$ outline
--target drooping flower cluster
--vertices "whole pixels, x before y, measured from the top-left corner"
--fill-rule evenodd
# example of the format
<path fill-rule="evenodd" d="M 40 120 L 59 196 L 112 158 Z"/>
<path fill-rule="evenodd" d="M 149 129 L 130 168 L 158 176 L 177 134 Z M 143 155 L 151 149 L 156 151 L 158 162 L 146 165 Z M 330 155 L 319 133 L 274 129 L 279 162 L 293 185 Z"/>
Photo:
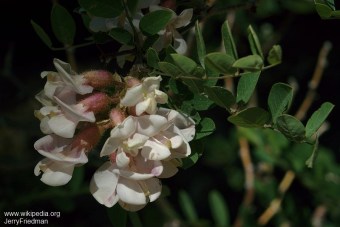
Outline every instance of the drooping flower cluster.
<path fill-rule="evenodd" d="M 105 71 L 91 71 L 80 74 L 76 74 L 67 63 L 55 59 L 54 62 L 57 72 L 42 72 L 42 78 L 48 77 L 45 87 L 36 97 L 44 106 L 34 114 L 41 120 L 41 131 L 47 135 L 37 141 L 34 145 L 35 149 L 45 158 L 36 165 L 34 172 L 37 176 L 42 172 L 41 180 L 48 185 L 57 186 L 66 184 L 71 180 L 74 167 L 88 163 L 88 153 L 97 145 L 105 130 L 110 130 L 110 135 L 101 149 L 100 155 L 106 161 L 94 174 L 90 184 L 90 190 L 96 200 L 107 207 L 111 207 L 118 202 L 125 210 L 135 211 L 140 209 L 160 196 L 162 187 L 159 178 L 167 178 L 176 174 L 180 165 L 180 159 L 188 156 L 191 152 L 189 144 L 195 134 L 195 124 L 192 119 L 174 110 L 158 107 L 158 104 L 167 104 L 167 94 L 160 90 L 161 77 L 148 77 L 140 79 L 128 76 L 123 80 L 118 76 Z"/>

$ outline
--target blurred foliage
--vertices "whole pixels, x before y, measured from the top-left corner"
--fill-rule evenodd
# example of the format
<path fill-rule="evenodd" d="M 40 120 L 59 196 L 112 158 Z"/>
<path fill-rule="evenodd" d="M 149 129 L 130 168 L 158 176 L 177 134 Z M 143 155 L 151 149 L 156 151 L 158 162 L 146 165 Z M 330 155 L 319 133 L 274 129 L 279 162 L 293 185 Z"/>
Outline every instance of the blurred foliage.
<path fill-rule="evenodd" d="M 281 133 L 268 129 L 246 128 L 234 127 L 227 119 L 228 115 L 223 108 L 230 108 L 235 100 L 225 103 L 214 100 L 217 105 L 205 112 L 205 107 L 211 107 L 212 103 L 207 100 L 196 102 L 199 97 L 183 97 L 180 92 L 181 86 L 172 81 L 169 85 L 179 90 L 177 98 L 173 100 L 173 104 L 179 104 L 199 120 L 202 133 L 197 135 L 198 138 L 208 136 L 191 145 L 198 151 L 187 162 L 188 169 L 182 170 L 175 178 L 163 180 L 164 187 L 161 198 L 137 213 L 124 213 L 119 206 L 107 209 L 94 200 L 88 190 L 88 185 L 93 173 L 102 161 L 98 158 L 93 158 L 85 167 L 77 168 L 70 183 L 66 186 L 54 188 L 43 184 L 33 173 L 34 166 L 41 158 L 33 148 L 33 143 L 41 136 L 38 120 L 33 118 L 33 110 L 39 108 L 34 96 L 43 86 L 38 73 L 44 69 L 38 62 L 44 57 L 34 53 L 29 61 L 33 66 L 30 71 L 17 71 L 17 66 L 27 67 L 27 58 L 20 59 L 23 63 L 19 63 L 14 59 L 23 52 L 8 45 L 1 59 L 1 80 L 0 151 L 1 189 L 0 214 L 3 220 L 5 211 L 61 211 L 61 218 L 49 218 L 50 226 L 110 226 L 122 226 L 124 222 L 129 226 L 229 226 L 242 219 L 242 226 L 257 226 L 259 218 L 275 198 L 282 199 L 281 208 L 269 221 L 268 226 L 318 226 L 319 221 L 325 226 L 338 226 L 340 222 L 339 191 L 340 185 L 339 148 L 337 122 L 335 111 L 329 120 L 330 130 L 320 137 L 318 157 L 313 168 L 306 168 L 305 161 L 311 156 L 312 144 L 290 142 Z M 205 20 L 201 38 L 207 41 L 205 47 L 199 47 L 197 52 L 211 53 L 220 49 L 221 39 L 221 27 L 227 17 L 235 20 L 232 31 L 238 54 L 243 57 L 253 51 L 248 43 L 247 30 L 250 23 L 261 41 L 263 54 L 271 56 L 267 63 L 275 64 L 276 54 L 270 48 L 275 44 L 280 44 L 282 48 L 282 65 L 264 72 L 259 79 L 259 84 L 253 96 L 245 95 L 236 99 L 253 102 L 257 96 L 259 107 L 268 108 L 272 112 L 280 108 L 294 115 L 304 97 L 322 43 L 328 39 L 333 43 L 334 49 L 328 63 L 330 70 L 325 72 L 328 79 L 321 84 L 320 93 L 308 114 L 309 117 L 328 99 L 337 104 L 339 100 L 333 95 L 336 90 L 334 75 L 340 73 L 338 66 L 340 48 L 336 42 L 340 37 L 339 32 L 334 32 L 339 24 L 327 24 L 322 19 L 330 15 L 337 16 L 336 5 L 328 6 L 329 1 L 316 1 L 316 9 L 313 1 L 303 0 L 294 1 L 260 0 L 226 0 L 208 1 L 213 7 L 206 6 L 203 1 L 189 1 L 178 1 L 178 11 L 189 6 L 195 8 L 197 18 Z M 86 37 L 91 34 L 78 28 L 82 26 L 84 14 L 76 10 L 78 6 L 77 1 L 59 1 L 70 9 L 67 13 L 59 4 L 51 11 L 59 17 L 68 18 L 68 24 L 64 27 L 52 21 L 52 29 L 57 39 L 49 37 L 49 22 L 41 25 L 37 15 L 31 15 L 25 24 L 32 19 L 33 29 L 42 35 L 44 43 L 53 50 L 66 50 L 54 44 L 58 41 L 72 45 L 87 44 L 88 40 L 79 39 L 79 36 Z M 97 48 L 91 49 L 81 48 L 74 50 L 81 68 L 86 68 L 91 61 L 98 61 L 100 56 L 103 61 L 99 67 L 124 71 L 115 64 L 105 62 L 110 56 L 101 50 L 115 52 L 125 39 L 113 33 L 109 34 L 117 41 L 106 43 L 107 37 L 101 33 L 96 36 Z M 245 185 L 246 175 L 239 154 L 240 146 L 239 142 L 243 137 L 248 141 L 253 167 L 253 198 L 250 203 L 244 203 L 244 195 L 250 191 Z M 289 89 L 282 88 L 286 98 L 281 106 L 271 106 L 270 101 L 260 97 L 268 97 L 272 83 L 295 81 L 298 85 L 291 83 L 296 92 L 292 95 Z M 295 178 L 290 188 L 282 193 L 279 186 L 287 171 L 293 171 Z M 207 91 L 208 97 L 231 97 L 217 89 Z M 191 57 L 202 63 L 195 48 L 189 45 Z M 53 52 L 45 63 L 51 62 L 54 55 L 65 56 L 63 52 Z M 46 45 L 30 51 L 46 53 Z M 155 56 L 151 52 L 147 63 L 154 64 Z M 68 29 L 73 35 L 65 37 L 62 29 Z M 81 6 L 85 8 L 88 1 L 78 1 Z M 293 99 L 299 104 L 291 105 L 288 99 Z M 52 8 L 52 4 L 43 10 L 49 13 Z M 194 110 L 200 109 L 201 116 L 196 115 Z M 308 121 L 303 119 L 302 123 L 307 127 Z M 98 67 L 95 63 L 90 63 L 90 67 Z M 311 30 L 306 31 L 307 26 L 313 26 Z M 187 38 L 190 32 L 183 32 Z M 212 127 L 211 118 L 216 122 Z M 216 131 L 212 134 L 212 130 L 216 125 Z M 223 86 L 219 80 L 216 85 Z M 88 59 L 84 60 L 84 55 L 88 55 Z M 325 8 L 325 4 L 333 11 Z M 210 54 L 209 58 L 217 58 Z M 205 104 L 197 107 L 197 103 Z M 326 25 L 328 30 L 322 29 Z M 31 39 L 39 39 L 35 36 Z M 324 213 L 318 211 L 324 209 Z M 93 152 L 98 153 L 100 149 Z"/>

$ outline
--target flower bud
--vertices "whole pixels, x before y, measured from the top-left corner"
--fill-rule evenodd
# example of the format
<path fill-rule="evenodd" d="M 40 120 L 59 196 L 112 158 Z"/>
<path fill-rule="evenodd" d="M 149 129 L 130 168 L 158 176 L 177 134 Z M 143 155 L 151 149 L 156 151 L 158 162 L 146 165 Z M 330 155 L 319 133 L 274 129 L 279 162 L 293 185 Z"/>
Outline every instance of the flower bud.
<path fill-rule="evenodd" d="M 92 70 L 94 71 L 89 71 L 84 73 L 83 75 L 87 81 L 87 84 L 91 86 L 96 89 L 104 88 L 112 84 L 114 80 L 113 76 L 110 72 L 103 70 Z"/>
<path fill-rule="evenodd" d="M 109 116 L 112 123 L 113 127 L 123 122 L 125 118 L 126 118 L 124 113 L 121 109 L 115 108 L 111 110 Z"/>
<path fill-rule="evenodd" d="M 134 87 L 135 86 L 141 84 L 141 81 L 139 79 L 129 76 L 128 75 L 125 79 L 126 85 L 128 88 Z"/>
<path fill-rule="evenodd" d="M 111 102 L 110 98 L 104 93 L 100 92 L 96 93 L 94 93 L 88 96 L 79 102 L 82 104 L 87 108 L 87 111 L 91 111 L 96 114 L 97 113 L 107 110 Z"/>
<path fill-rule="evenodd" d="M 77 147 L 78 149 L 81 148 L 85 148 L 86 151 L 89 151 L 96 146 L 96 145 L 99 141 L 101 136 L 100 133 L 99 129 L 96 124 L 89 124 L 91 125 L 81 130 L 74 138 L 72 142 L 71 147 L 73 148 Z"/>

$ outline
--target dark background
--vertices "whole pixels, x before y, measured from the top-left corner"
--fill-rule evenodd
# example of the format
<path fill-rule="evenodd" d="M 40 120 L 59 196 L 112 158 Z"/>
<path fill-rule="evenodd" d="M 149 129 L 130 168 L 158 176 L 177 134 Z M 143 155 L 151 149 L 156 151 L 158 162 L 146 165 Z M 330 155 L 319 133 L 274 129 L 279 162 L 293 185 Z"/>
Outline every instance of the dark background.
<path fill-rule="evenodd" d="M 43 87 L 46 82 L 40 78 L 40 72 L 47 70 L 54 70 L 52 61 L 55 57 L 65 60 L 65 53 L 61 51 L 52 51 L 46 47 L 35 33 L 30 23 L 32 19 L 44 28 L 51 37 L 52 32 L 49 26 L 50 10 L 52 6 L 51 1 L 42 0 L 28 1 L 3 0 L 1 6 L 0 23 L 1 27 L 0 44 L 0 173 L 1 180 L 0 193 L 0 211 L 24 211 L 28 210 L 39 211 L 62 211 L 61 219 L 50 219 L 56 226 L 67 223 L 73 226 L 87 226 L 91 225 L 104 226 L 108 223 L 106 209 L 98 204 L 86 190 L 76 196 L 68 195 L 61 199 L 60 192 L 49 191 L 49 187 L 40 182 L 39 177 L 34 177 L 33 168 L 42 157 L 33 148 L 33 143 L 42 136 L 39 127 L 39 122 L 33 115 L 34 110 L 41 107 L 34 97 Z M 268 23 L 280 32 L 278 42 L 283 48 L 283 63 L 274 69 L 264 72 L 258 88 L 258 95 L 261 104 L 261 97 L 267 97 L 271 85 L 277 81 L 287 82 L 289 78 L 294 78 L 299 83 L 299 88 L 295 95 L 295 103 L 292 107 L 292 113 L 296 110 L 303 99 L 315 67 L 319 51 L 325 41 L 329 41 L 333 44 L 333 48 L 329 55 L 327 68 L 317 91 L 318 95 L 313 105 L 307 114 L 308 116 L 324 102 L 329 101 L 336 105 L 328 120 L 331 128 L 321 137 L 321 144 L 331 149 L 339 160 L 339 116 L 340 54 L 340 20 L 322 20 L 315 12 L 299 13 L 286 9 L 265 16 L 239 8 L 244 11 L 249 22 L 259 26 L 264 23 Z M 232 194 L 219 179 L 227 177 L 216 168 L 205 161 L 205 154 L 200 161 L 193 167 L 163 182 L 174 192 L 169 198 L 173 199 L 176 207 L 176 199 L 178 189 L 186 189 L 195 200 L 199 212 L 203 217 L 208 215 L 204 208 L 207 203 L 204 199 L 209 189 L 216 188 L 224 192 L 229 204 L 232 216 L 236 214 L 238 205 L 242 198 L 242 192 Z M 75 54 L 78 62 L 80 71 L 88 69 L 103 67 L 113 71 L 115 70 L 99 62 L 99 50 L 94 46 L 78 49 Z M 232 127 L 221 110 L 216 108 L 205 115 L 212 116 L 216 120 L 217 130 L 215 135 L 224 135 L 229 132 Z M 210 43 L 219 37 L 220 18 L 216 18 L 211 27 L 205 31 Z M 76 43 L 81 43 L 83 39 L 88 33 L 84 28 L 77 26 Z M 85 185 L 89 181 L 95 169 L 93 166 L 85 170 Z M 61 4 L 70 10 L 77 6 L 76 1 L 60 1 Z M 235 31 L 242 37 L 242 25 L 235 24 Z M 248 51 L 247 47 L 240 47 L 240 53 L 246 55 Z M 73 14 L 76 21 L 80 22 L 79 15 Z M 241 37 L 238 42 L 241 44 L 246 41 Z M 53 38 L 53 43 L 57 46 L 58 42 Z M 204 142 L 209 144 L 209 139 Z"/>

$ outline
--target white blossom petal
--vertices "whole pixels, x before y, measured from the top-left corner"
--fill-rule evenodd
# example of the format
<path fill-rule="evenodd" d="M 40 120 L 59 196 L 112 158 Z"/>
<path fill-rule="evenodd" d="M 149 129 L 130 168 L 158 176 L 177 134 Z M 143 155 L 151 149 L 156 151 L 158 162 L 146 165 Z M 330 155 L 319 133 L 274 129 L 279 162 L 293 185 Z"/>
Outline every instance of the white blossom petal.
<path fill-rule="evenodd" d="M 188 48 L 187 47 L 186 41 L 183 38 L 180 33 L 178 33 L 175 29 L 173 32 L 174 41 L 173 39 L 174 45 L 173 43 L 174 48 L 178 54 L 184 55 L 187 51 Z"/>
<path fill-rule="evenodd" d="M 105 205 L 107 207 L 111 207 L 116 204 L 119 199 L 119 198 L 116 193 L 116 189 L 119 177 L 119 176 L 115 174 L 110 171 L 111 164 L 110 162 L 106 162 L 97 170 L 93 176 L 93 177 L 90 184 L 90 190 L 95 199 L 101 204 Z"/>
<path fill-rule="evenodd" d="M 162 161 L 163 168 L 163 172 L 157 177 L 159 178 L 169 178 L 175 175 L 178 171 L 177 165 L 175 165 L 173 160 L 168 160 L 170 161 Z"/>
<path fill-rule="evenodd" d="M 143 95 L 143 89 L 141 84 L 140 84 L 133 87 L 127 89 L 126 93 L 122 99 L 121 98 L 120 104 L 124 106 L 133 106 L 137 104 L 140 100 L 140 99 Z"/>
<path fill-rule="evenodd" d="M 142 205 L 134 205 L 126 203 L 120 200 L 119 201 L 119 205 L 124 209 L 131 212 L 135 212 L 140 210 L 146 206 L 146 204 Z"/>
<path fill-rule="evenodd" d="M 182 11 L 180 15 L 178 15 L 176 19 L 173 23 L 174 28 L 178 28 L 187 26 L 190 22 L 191 19 L 193 15 L 193 10 L 191 7 L 190 9 L 186 9 Z"/>
<path fill-rule="evenodd" d="M 116 156 L 116 163 L 119 169 L 120 168 L 124 168 L 128 166 L 130 162 L 130 158 L 127 156 L 125 152 L 120 149 L 119 149 Z"/>
<path fill-rule="evenodd" d="M 152 202 L 159 198 L 160 194 L 161 196 L 161 191 L 162 187 L 161 182 L 156 178 L 152 178 L 144 181 L 146 185 L 149 192 L 149 198 L 150 202 Z"/>
<path fill-rule="evenodd" d="M 134 133 L 132 137 L 128 139 L 127 144 L 129 149 L 137 149 L 141 148 L 144 144 L 149 138 L 149 137 L 138 133 Z"/>
<path fill-rule="evenodd" d="M 156 109 L 156 105 L 151 98 L 148 98 L 143 101 L 139 102 L 136 106 L 136 115 L 139 116 L 143 114 L 144 112 L 148 112 L 150 114 L 149 112 L 151 112 L 152 115 L 154 113 Z M 154 109 L 154 111 L 151 110 Z"/>
<path fill-rule="evenodd" d="M 148 140 L 144 145 L 141 151 L 141 155 L 146 158 L 150 160 L 162 160 L 168 158 L 171 154 L 169 148 L 162 144 L 152 140 Z"/>
<path fill-rule="evenodd" d="M 76 123 L 66 118 L 65 115 L 61 114 L 59 115 L 54 116 L 48 121 L 48 125 L 51 130 L 56 134 L 62 137 L 67 138 L 72 138 L 74 134 L 76 127 Z"/>
<path fill-rule="evenodd" d="M 166 118 L 162 116 L 158 115 L 145 115 L 137 118 L 137 132 L 144 135 L 151 137 L 157 134 L 168 126 L 168 122 Z"/>
<path fill-rule="evenodd" d="M 122 141 L 121 140 L 116 138 L 111 137 L 109 138 L 108 138 L 103 146 L 101 151 L 100 153 L 100 157 L 106 156 L 111 154 L 116 151 L 119 146 L 120 146 Z"/>
<path fill-rule="evenodd" d="M 111 130 L 111 134 L 110 132 L 111 137 L 119 139 L 126 139 L 130 137 L 136 130 L 136 120 L 134 117 L 130 116 L 129 116 L 120 124 L 116 126 L 115 127 L 115 128 Z"/>
<path fill-rule="evenodd" d="M 58 162 L 54 162 L 47 159 L 43 159 L 43 160 L 39 162 L 35 168 L 35 174 L 39 176 L 39 170 L 43 171 L 42 178 L 41 176 L 41 181 L 48 185 L 53 186 L 59 186 L 67 184 L 70 180 L 71 180 L 74 168 L 74 165 L 68 163 Z"/>
<path fill-rule="evenodd" d="M 142 83 L 143 89 L 143 91 L 147 93 L 153 92 L 157 89 L 159 89 L 160 83 L 161 79 L 162 80 L 161 76 L 157 76 L 159 77 L 146 77 L 145 80 L 144 78 Z"/>
<path fill-rule="evenodd" d="M 119 197 L 123 202 L 134 205 L 142 205 L 146 204 L 148 200 L 143 191 L 138 181 L 132 180 L 122 177 L 120 177 L 118 182 L 117 189 L 117 193 Z"/>
<path fill-rule="evenodd" d="M 165 93 L 159 90 L 155 90 L 155 99 L 157 103 L 164 104 L 168 102 L 168 95 Z"/>

